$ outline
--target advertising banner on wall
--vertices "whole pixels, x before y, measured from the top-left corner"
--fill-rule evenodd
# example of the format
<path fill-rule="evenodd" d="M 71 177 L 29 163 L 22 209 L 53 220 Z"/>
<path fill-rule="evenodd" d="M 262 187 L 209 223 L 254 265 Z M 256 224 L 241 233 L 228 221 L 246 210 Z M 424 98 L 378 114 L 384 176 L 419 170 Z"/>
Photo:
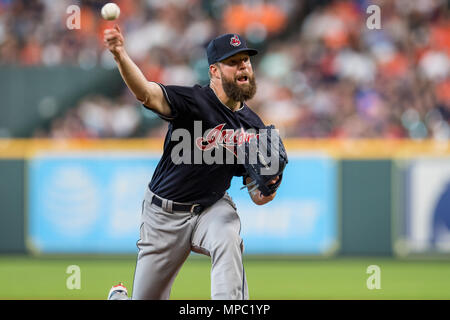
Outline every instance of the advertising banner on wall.
<path fill-rule="evenodd" d="M 29 249 L 34 252 L 47 253 L 137 253 L 136 243 L 139 238 L 139 222 L 145 190 L 159 161 L 159 155 L 131 153 L 93 153 L 86 152 L 73 154 L 42 154 L 30 159 L 28 171 L 28 192 L 27 241 Z M 331 254 L 336 249 L 337 239 L 336 168 L 334 160 L 323 156 L 310 155 L 291 156 L 283 177 L 283 182 L 274 201 L 264 206 L 257 206 L 251 200 L 246 190 L 241 190 L 243 178 L 234 177 L 229 193 L 236 204 L 241 221 L 241 235 L 244 240 L 245 253 L 270 254 Z"/>
<path fill-rule="evenodd" d="M 28 178 L 28 243 L 30 248 L 38 252 L 49 253 L 67 252 L 72 253 L 116 253 L 137 252 L 136 243 L 139 237 L 139 221 L 145 189 L 157 164 L 157 157 L 149 155 L 87 154 L 53 155 L 43 155 L 30 160 Z"/>
<path fill-rule="evenodd" d="M 400 254 L 419 253 L 450 253 L 450 158 L 422 158 L 411 162 L 406 174 L 405 217 L 403 223 L 404 234 L 399 246 Z"/>
<path fill-rule="evenodd" d="M 241 230 L 246 252 L 254 253 L 289 254 L 332 254 L 337 248 L 338 237 L 337 232 L 337 197 L 336 192 L 337 174 L 335 161 L 329 158 L 315 155 L 304 155 L 295 157 L 291 155 L 283 176 L 283 181 L 274 200 L 264 206 L 256 206 L 250 199 L 247 190 L 240 190 L 242 179 L 234 179 L 229 192 L 237 206 L 241 221 Z"/>

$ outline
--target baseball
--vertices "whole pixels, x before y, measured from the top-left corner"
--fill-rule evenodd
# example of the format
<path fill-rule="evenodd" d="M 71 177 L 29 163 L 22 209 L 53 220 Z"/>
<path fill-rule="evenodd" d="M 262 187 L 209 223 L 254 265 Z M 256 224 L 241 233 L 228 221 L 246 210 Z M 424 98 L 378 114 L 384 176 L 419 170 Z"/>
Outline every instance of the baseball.
<path fill-rule="evenodd" d="M 107 3 L 102 7 L 101 12 L 102 17 L 107 20 L 113 20 L 117 19 L 120 15 L 120 9 L 118 5 L 114 3 Z"/>

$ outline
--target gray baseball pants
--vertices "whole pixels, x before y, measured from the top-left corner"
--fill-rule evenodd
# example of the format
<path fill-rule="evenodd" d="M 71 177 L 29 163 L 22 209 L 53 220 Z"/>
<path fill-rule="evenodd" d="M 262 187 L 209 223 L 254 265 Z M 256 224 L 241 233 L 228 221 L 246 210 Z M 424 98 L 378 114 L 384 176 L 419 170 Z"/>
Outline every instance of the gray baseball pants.
<path fill-rule="evenodd" d="M 140 230 L 140 240 L 136 243 L 139 248 L 133 286 L 132 299 L 169 299 L 171 288 L 177 274 L 192 251 L 210 256 L 212 265 L 211 270 L 211 298 L 223 300 L 242 299 L 249 299 L 248 288 L 242 259 L 243 247 L 243 242 L 240 236 L 240 220 L 236 210 L 236 206 L 227 193 L 213 205 L 199 214 L 187 212 L 171 211 L 173 202 L 163 199 L 163 209 L 150 202 L 155 195 L 147 188 L 142 211 Z"/>

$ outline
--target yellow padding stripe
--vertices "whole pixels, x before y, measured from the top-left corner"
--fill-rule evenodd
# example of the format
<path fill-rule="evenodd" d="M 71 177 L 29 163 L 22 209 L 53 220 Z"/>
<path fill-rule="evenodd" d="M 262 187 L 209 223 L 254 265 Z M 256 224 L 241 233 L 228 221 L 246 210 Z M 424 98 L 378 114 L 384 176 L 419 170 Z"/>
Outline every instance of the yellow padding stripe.
<path fill-rule="evenodd" d="M 284 139 L 283 141 L 289 154 L 295 152 L 315 152 L 324 153 L 336 158 L 374 159 L 387 158 L 405 158 L 421 156 L 450 156 L 450 143 L 446 141 L 424 140 L 420 141 L 408 140 L 357 139 L 353 140 L 325 139 Z M 68 140 L 62 139 L 0 139 L 0 159 L 29 158 L 40 152 L 51 151 L 55 152 L 92 151 L 124 151 L 153 152 L 162 152 L 164 139 L 146 139 L 72 139 Z"/>

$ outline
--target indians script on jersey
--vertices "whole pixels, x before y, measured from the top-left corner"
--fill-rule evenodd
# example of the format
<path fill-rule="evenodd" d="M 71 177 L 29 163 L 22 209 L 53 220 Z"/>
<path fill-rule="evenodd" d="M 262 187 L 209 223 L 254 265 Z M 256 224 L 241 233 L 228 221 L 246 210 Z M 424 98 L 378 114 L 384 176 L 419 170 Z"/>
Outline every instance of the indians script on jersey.
<path fill-rule="evenodd" d="M 205 137 L 198 137 L 195 141 L 196 147 L 203 151 L 208 151 L 214 148 L 218 149 L 220 145 L 230 151 L 237 157 L 236 147 L 240 146 L 244 143 L 249 141 L 254 138 L 258 139 L 259 135 L 254 132 L 248 131 L 248 132 L 243 129 L 223 129 L 226 124 L 219 124 L 208 132 Z"/>
<path fill-rule="evenodd" d="M 202 132 L 202 121 L 194 121 L 194 141 L 189 130 L 182 128 L 178 128 L 173 131 L 171 135 L 171 141 L 179 141 L 171 150 L 171 159 L 174 164 L 205 164 L 209 165 L 216 164 L 241 164 L 247 161 L 251 164 L 257 163 L 257 159 L 263 158 L 262 153 L 269 155 L 270 160 L 265 169 L 269 175 L 278 170 L 279 162 L 277 150 L 272 147 L 278 145 L 278 141 L 272 140 L 270 145 L 260 148 L 259 143 L 253 143 L 252 139 L 261 140 L 261 132 L 268 129 L 261 129 L 258 134 L 256 129 L 250 129 L 246 130 L 242 128 L 232 129 L 225 129 L 226 123 L 220 124 L 211 129 Z M 250 142 L 249 149 L 241 148 L 246 142 Z M 191 148 L 192 141 L 196 146 Z M 221 150 L 228 150 L 229 152 L 224 152 Z M 270 152 L 266 149 L 270 147 Z"/>

